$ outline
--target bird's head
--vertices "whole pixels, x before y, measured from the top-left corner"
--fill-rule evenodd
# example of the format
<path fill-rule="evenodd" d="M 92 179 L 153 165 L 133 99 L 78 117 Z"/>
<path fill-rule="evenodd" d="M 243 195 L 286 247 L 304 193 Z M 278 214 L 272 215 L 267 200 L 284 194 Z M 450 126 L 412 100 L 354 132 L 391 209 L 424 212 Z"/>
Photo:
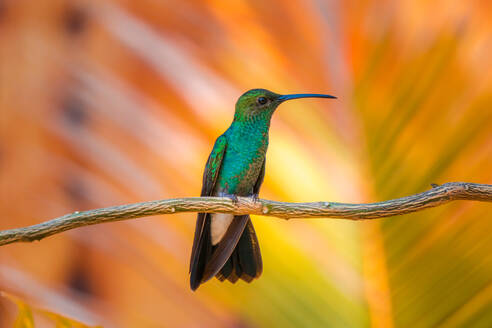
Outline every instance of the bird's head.
<path fill-rule="evenodd" d="M 337 98 L 333 96 L 322 94 L 302 94 L 280 95 L 265 89 L 252 89 L 241 95 L 236 104 L 236 107 L 234 119 L 236 121 L 247 121 L 253 119 L 270 119 L 277 107 L 283 102 L 289 100 L 301 98 Z"/>

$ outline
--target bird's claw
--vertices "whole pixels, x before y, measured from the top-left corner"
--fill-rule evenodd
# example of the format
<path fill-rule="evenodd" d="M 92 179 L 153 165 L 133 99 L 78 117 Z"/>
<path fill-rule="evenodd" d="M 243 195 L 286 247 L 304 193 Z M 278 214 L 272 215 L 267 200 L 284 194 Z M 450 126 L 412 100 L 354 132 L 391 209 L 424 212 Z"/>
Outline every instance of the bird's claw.
<path fill-rule="evenodd" d="M 238 199 L 237 195 L 233 194 L 229 194 L 221 193 L 220 195 L 221 197 L 225 197 L 230 199 L 234 205 L 237 205 L 238 203 Z"/>
<path fill-rule="evenodd" d="M 256 193 L 252 195 L 252 199 L 254 203 L 257 203 L 259 199 L 259 194 L 256 194 Z"/>
<path fill-rule="evenodd" d="M 234 205 L 237 205 L 238 203 L 238 199 L 237 195 L 230 195 L 230 197 L 229 197 Z"/>

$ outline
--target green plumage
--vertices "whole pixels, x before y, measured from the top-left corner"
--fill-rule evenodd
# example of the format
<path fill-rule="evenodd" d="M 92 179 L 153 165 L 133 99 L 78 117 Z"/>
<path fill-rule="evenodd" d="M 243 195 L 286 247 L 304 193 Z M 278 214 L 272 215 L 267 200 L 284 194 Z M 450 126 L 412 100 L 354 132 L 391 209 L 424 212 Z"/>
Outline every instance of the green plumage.
<path fill-rule="evenodd" d="M 240 196 L 247 196 L 253 194 L 253 188 L 257 180 L 265 159 L 266 152 L 268 144 L 268 128 L 269 122 L 264 122 L 254 125 L 248 122 L 234 122 L 221 138 L 226 138 L 228 147 L 222 162 L 222 168 L 214 189 L 214 193 L 219 194 L 232 194 Z"/>
<path fill-rule="evenodd" d="M 234 199 L 238 196 L 250 196 L 257 197 L 262 183 L 265 171 L 265 160 L 268 143 L 268 135 L 271 118 L 278 105 L 286 100 L 307 97 L 315 97 L 334 98 L 333 96 L 308 94 L 294 95 L 281 95 L 262 89 L 253 89 L 242 95 L 237 102 L 233 123 L 217 140 L 207 162 L 203 177 L 202 196 L 226 196 Z M 232 282 L 242 279 L 249 282 L 261 275 L 262 269 L 262 261 L 258 243 L 253 226 L 248 215 L 239 216 L 199 213 L 197 221 L 190 265 L 190 284 L 193 291 L 202 283 L 215 276 L 222 281 L 226 279 Z"/>

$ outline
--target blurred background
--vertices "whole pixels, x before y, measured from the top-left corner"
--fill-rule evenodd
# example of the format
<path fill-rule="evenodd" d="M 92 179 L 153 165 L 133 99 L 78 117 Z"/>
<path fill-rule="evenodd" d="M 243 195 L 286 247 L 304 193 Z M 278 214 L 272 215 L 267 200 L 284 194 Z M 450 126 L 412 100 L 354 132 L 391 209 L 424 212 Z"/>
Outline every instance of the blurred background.
<path fill-rule="evenodd" d="M 231 123 L 236 99 L 247 89 L 261 87 L 280 93 L 314 92 L 336 94 L 338 101 L 301 100 L 282 105 L 273 118 L 265 179 L 260 198 L 288 201 L 374 202 L 428 190 L 431 184 L 458 181 L 492 183 L 492 3 L 488 1 L 375 1 L 295 0 L 289 1 L 71 0 L 0 0 L 0 230 L 34 224 L 74 211 L 149 200 L 199 195 L 203 168 L 214 141 Z M 0 288 L 32 305 L 90 324 L 108 327 L 490 327 L 492 320 L 492 205 L 475 202 L 458 202 L 414 214 L 368 222 L 336 220 L 284 220 L 253 216 L 264 261 L 264 275 L 250 284 L 210 281 L 193 293 L 189 289 L 188 268 L 196 214 L 183 214 L 145 218 L 77 229 L 34 243 L 19 243 L 0 247 Z M 19 309 L 10 300 L 0 297 L 0 327 L 10 327 Z M 46 316 L 35 315 L 37 327 L 54 326 Z"/>

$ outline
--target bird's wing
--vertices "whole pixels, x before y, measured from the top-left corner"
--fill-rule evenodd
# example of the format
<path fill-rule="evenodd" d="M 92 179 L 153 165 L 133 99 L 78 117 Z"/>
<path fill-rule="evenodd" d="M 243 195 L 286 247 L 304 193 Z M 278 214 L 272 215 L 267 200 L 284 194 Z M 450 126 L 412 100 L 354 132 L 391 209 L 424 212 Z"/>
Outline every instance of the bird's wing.
<path fill-rule="evenodd" d="M 208 159 L 204 170 L 202 187 L 201 196 L 211 196 L 220 170 L 227 146 L 227 138 L 222 134 L 216 141 L 212 151 Z M 207 230 L 206 224 L 206 213 L 198 213 L 197 219 L 193 245 L 192 249 L 190 265 L 190 272 L 197 271 L 193 268 L 204 267 L 205 263 L 198 264 L 200 258 L 202 259 L 207 258 L 204 256 L 199 256 L 199 245 L 210 244 L 208 243 L 204 243 L 204 238 L 209 238 L 210 232 L 204 234 L 204 230 Z"/>
<path fill-rule="evenodd" d="M 227 146 L 227 138 L 222 134 L 216 141 L 211 153 L 208 159 L 204 170 L 202 187 L 201 196 L 211 196 L 220 170 Z"/>
<path fill-rule="evenodd" d="M 263 182 L 265 174 L 265 168 L 266 158 L 264 158 L 264 159 L 260 173 L 255 184 L 253 188 L 253 194 L 257 196 L 258 196 L 260 188 Z"/>

